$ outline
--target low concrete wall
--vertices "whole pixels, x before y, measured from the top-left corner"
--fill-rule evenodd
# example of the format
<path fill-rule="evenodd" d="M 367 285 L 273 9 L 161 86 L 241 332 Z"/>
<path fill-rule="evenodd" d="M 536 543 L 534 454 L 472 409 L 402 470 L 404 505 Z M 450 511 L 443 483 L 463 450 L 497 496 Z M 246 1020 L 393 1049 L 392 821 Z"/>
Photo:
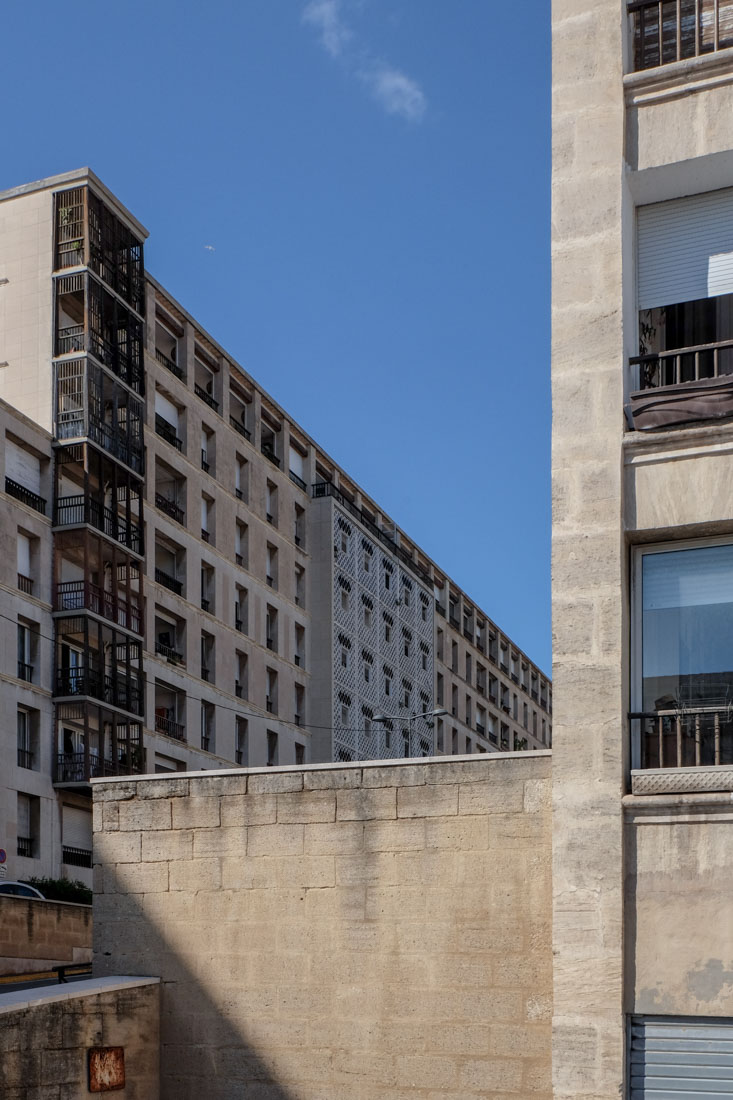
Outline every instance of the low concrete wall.
<path fill-rule="evenodd" d="M 89 1095 L 89 1051 L 95 1048 L 123 1048 L 125 1086 L 113 1094 L 121 1100 L 159 1100 L 159 979 L 150 979 L 110 977 L 0 995 L 0 1094 L 4 1100 L 70 1100 Z"/>
<path fill-rule="evenodd" d="M 162 975 L 161 1094 L 166 1100 L 221 1100 L 235 1096 L 263 1100 L 421 1100 L 549 1099 L 551 990 L 550 753 L 528 753 L 379 765 L 332 766 L 95 782 L 95 972 Z"/>
<path fill-rule="evenodd" d="M 92 907 L 86 905 L 29 899 L 7 895 L 0 895 L 0 975 L 34 972 L 65 963 L 87 963 L 91 961 L 92 947 Z"/>

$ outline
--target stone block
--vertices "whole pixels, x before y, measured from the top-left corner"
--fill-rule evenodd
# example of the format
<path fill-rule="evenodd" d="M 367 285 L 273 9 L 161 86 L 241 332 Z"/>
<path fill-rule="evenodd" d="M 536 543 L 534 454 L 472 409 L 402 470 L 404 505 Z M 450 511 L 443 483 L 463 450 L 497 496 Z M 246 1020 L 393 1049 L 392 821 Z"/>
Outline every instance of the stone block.
<path fill-rule="evenodd" d="M 101 863 L 138 863 L 141 858 L 141 842 L 142 834 L 138 832 L 103 832 L 96 835 L 94 842 L 94 858 Z"/>
<path fill-rule="evenodd" d="M 305 823 L 334 822 L 336 815 L 336 795 L 334 791 L 320 791 L 277 794 L 277 821 L 285 823 Z"/>
<path fill-rule="evenodd" d="M 367 820 L 397 818 L 397 793 L 395 787 L 380 788 L 359 790 L 345 790 L 337 792 L 337 820 Z"/>
<path fill-rule="evenodd" d="M 255 795 L 224 796 L 221 800 L 221 826 L 242 826 L 251 825 L 274 824 L 277 819 L 277 794 L 259 794 Z"/>
<path fill-rule="evenodd" d="M 462 1065 L 460 1073 L 460 1082 L 462 1087 L 488 1091 L 492 1096 L 499 1091 L 514 1093 L 521 1093 L 522 1087 L 523 1066 L 521 1060 L 506 1058 L 493 1058 L 489 1059 L 474 1059 L 468 1060 Z"/>
<path fill-rule="evenodd" d="M 303 824 L 281 825 L 273 825 L 253 826 L 248 828 L 247 843 L 247 856 L 252 857 L 267 855 L 281 856 L 286 855 L 298 855 L 304 852 L 304 828 Z"/>
<path fill-rule="evenodd" d="M 137 894 L 167 891 L 169 887 L 167 863 L 121 863 L 104 865 L 104 880 L 105 894 Z"/>
<path fill-rule="evenodd" d="M 164 779 L 138 781 L 136 785 L 136 796 L 138 800 L 166 799 L 189 796 L 190 781 L 186 778 L 172 777 Z"/>
<path fill-rule="evenodd" d="M 210 829 L 199 829 L 193 831 L 193 853 L 196 858 L 221 857 L 231 856 L 240 860 L 245 857 L 247 849 L 247 828 L 241 827 Z"/>
<path fill-rule="evenodd" d="M 248 794 L 275 794 L 299 791 L 304 789 L 303 772 L 288 772 L 286 773 L 273 773 L 252 775 L 248 776 Z"/>
<path fill-rule="evenodd" d="M 524 795 L 524 781 L 520 778 L 508 780 L 502 778 L 498 780 L 472 784 L 466 788 L 460 787 L 459 802 L 461 815 L 508 813 L 520 813 L 523 807 Z"/>
<path fill-rule="evenodd" d="M 160 831 L 142 835 L 142 861 L 147 862 L 186 860 L 192 858 L 194 832 L 190 830 L 178 830 L 174 831 Z"/>
<path fill-rule="evenodd" d="M 120 831 L 142 831 L 168 829 L 171 827 L 171 801 L 166 799 L 143 801 L 127 801 L 119 803 L 117 807 L 119 827 Z"/>
<path fill-rule="evenodd" d="M 304 790 L 334 790 L 359 788 L 363 786 L 362 773 L 361 767 L 344 769 L 305 770 L 304 777 Z"/>
<path fill-rule="evenodd" d="M 382 852 L 390 852 L 414 850 L 422 850 L 426 845 L 426 822 L 418 817 L 401 819 L 381 821 L 369 821 L 364 827 L 364 847 L 366 851 Z"/>
<path fill-rule="evenodd" d="M 406 787 L 425 784 L 428 768 L 422 764 L 403 765 L 398 768 L 393 766 L 375 767 L 368 766 L 363 769 L 363 780 L 362 785 L 363 789 L 382 787 Z"/>
<path fill-rule="evenodd" d="M 280 857 L 275 860 L 275 880 L 279 888 L 287 888 L 300 887 L 307 888 L 320 888 L 335 886 L 335 870 L 334 857 L 329 855 L 313 856 L 298 855 L 291 857 Z"/>
<path fill-rule="evenodd" d="M 184 799 L 177 799 L 172 802 L 172 824 L 174 829 L 195 829 L 218 828 L 220 824 L 220 799 L 215 796 L 209 797 L 192 795 Z"/>
<path fill-rule="evenodd" d="M 306 826 L 304 833 L 304 851 L 306 855 L 313 855 L 334 853 L 345 854 L 360 851 L 364 848 L 364 838 L 365 826 L 360 822 L 338 822 L 321 824 L 317 823 Z"/>
<path fill-rule="evenodd" d="M 176 862 L 170 864 L 170 882 L 169 887 L 171 891 L 180 890 L 190 892 L 219 889 L 221 885 L 221 869 L 219 860 L 214 858 L 191 859 L 180 863 Z M 165 866 L 164 864 L 151 864 L 150 867 Z"/>
<path fill-rule="evenodd" d="M 486 817 L 477 815 L 469 817 L 460 816 L 431 818 L 425 822 L 425 847 L 444 849 L 456 852 L 461 851 L 480 851 L 488 848 L 489 840 L 489 825 Z"/>
<path fill-rule="evenodd" d="M 402 818 L 413 818 L 440 817 L 458 814 L 458 786 L 451 784 L 440 785 L 432 784 L 424 787 L 400 787 L 397 792 L 397 817 Z"/>

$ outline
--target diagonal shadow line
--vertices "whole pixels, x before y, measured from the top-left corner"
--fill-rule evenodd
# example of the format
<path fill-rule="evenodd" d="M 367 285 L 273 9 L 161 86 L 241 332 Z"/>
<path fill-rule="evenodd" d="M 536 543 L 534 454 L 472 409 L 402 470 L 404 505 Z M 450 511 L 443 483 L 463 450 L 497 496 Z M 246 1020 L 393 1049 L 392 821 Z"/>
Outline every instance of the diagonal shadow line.
<path fill-rule="evenodd" d="M 204 976 L 212 961 L 205 943 L 199 944 L 196 965 L 192 965 L 173 947 L 164 927 L 151 918 L 151 894 L 145 895 L 145 910 L 141 903 L 142 895 L 130 893 L 108 866 L 104 866 L 105 892 L 94 899 L 94 975 L 161 976 L 160 1023 L 161 1068 L 161 1100 L 282 1100 L 297 1100 L 296 1096 L 273 1076 L 272 1067 L 256 1052 L 234 1018 L 228 1019 L 207 989 Z M 248 1000 L 246 989 L 241 997 L 233 997 L 230 1008 L 241 1016 Z M 159 894 L 172 909 L 175 905 L 174 894 Z M 191 895 L 181 893 L 181 899 L 190 900 Z"/>

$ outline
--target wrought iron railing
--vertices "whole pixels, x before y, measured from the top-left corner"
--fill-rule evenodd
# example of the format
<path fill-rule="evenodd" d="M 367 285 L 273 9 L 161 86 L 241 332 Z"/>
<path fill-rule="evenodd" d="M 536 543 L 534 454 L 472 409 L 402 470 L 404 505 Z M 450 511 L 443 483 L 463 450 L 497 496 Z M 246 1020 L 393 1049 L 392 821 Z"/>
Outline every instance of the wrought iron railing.
<path fill-rule="evenodd" d="M 211 408 L 217 412 L 220 404 L 215 400 L 212 395 L 208 393 L 206 389 L 197 383 L 194 383 L 194 393 Z"/>
<path fill-rule="evenodd" d="M 25 837 L 17 836 L 17 855 L 28 858 L 33 858 L 33 846 L 34 848 L 33 838 L 29 837 Z"/>
<path fill-rule="evenodd" d="M 91 778 L 113 776 L 127 769 L 116 766 L 114 760 L 110 759 L 101 760 L 97 754 L 91 750 L 87 757 L 83 751 L 70 753 L 60 753 L 56 755 L 55 782 L 60 783 L 86 783 Z"/>
<path fill-rule="evenodd" d="M 142 444 L 133 442 L 121 431 L 90 416 L 88 433 L 90 439 L 138 473 L 144 473 L 144 453 Z"/>
<path fill-rule="evenodd" d="M 646 354 L 630 358 L 630 365 L 638 370 L 635 386 L 638 391 L 712 378 L 733 376 L 733 340 L 727 340 Z"/>
<path fill-rule="evenodd" d="M 32 682 L 33 670 L 33 665 L 29 663 L 18 661 L 17 668 L 17 673 L 18 679 L 28 682 Z"/>
<path fill-rule="evenodd" d="M 181 663 L 183 660 L 183 654 L 172 647 L 156 641 L 155 646 L 155 653 L 164 657 L 169 661 L 173 663 Z"/>
<path fill-rule="evenodd" d="M 156 492 L 155 497 L 155 504 L 157 508 L 172 518 L 181 525 L 185 525 L 185 514 L 181 508 L 172 500 L 160 493 Z"/>
<path fill-rule="evenodd" d="M 33 588 L 33 580 L 25 575 L 18 573 L 17 576 L 17 586 L 20 591 L 25 594 L 31 595 Z"/>
<path fill-rule="evenodd" d="M 637 71 L 715 52 L 733 46 L 733 0 L 633 0 L 627 5 L 632 27 L 633 55 L 633 69 Z"/>
<path fill-rule="evenodd" d="M 279 468 L 281 464 L 281 460 L 276 454 L 273 448 L 267 444 L 263 443 L 261 445 L 261 453 L 272 463 Z"/>
<path fill-rule="evenodd" d="M 17 752 L 17 766 L 23 768 L 32 770 L 34 754 L 32 751 L 18 747 Z"/>
<path fill-rule="evenodd" d="M 67 865 L 71 866 L 91 868 L 93 855 L 92 850 L 63 845 L 62 848 L 62 862 Z"/>
<path fill-rule="evenodd" d="M 230 416 L 230 424 L 239 434 L 249 441 L 251 438 L 251 432 L 247 429 L 243 423 L 234 416 Z"/>
<path fill-rule="evenodd" d="M 105 673 L 92 666 L 79 665 L 74 667 L 57 669 L 55 687 L 56 697 L 88 696 L 136 714 L 141 713 L 142 699 L 141 682 L 139 678 Z"/>
<path fill-rule="evenodd" d="M 155 727 L 156 731 L 182 742 L 186 740 L 185 735 L 185 728 L 183 724 L 177 722 L 171 718 L 156 714 L 155 717 Z"/>
<path fill-rule="evenodd" d="M 167 442 L 176 448 L 180 452 L 183 444 L 181 439 L 177 436 L 175 427 L 168 421 L 157 413 L 155 419 L 155 430 L 157 434 Z"/>
<path fill-rule="evenodd" d="M 154 575 L 155 581 L 172 591 L 178 595 L 182 595 L 183 586 L 182 582 L 177 579 L 163 570 L 156 567 Z"/>
<path fill-rule="evenodd" d="M 60 356 L 68 353 L 86 351 L 86 345 L 84 325 L 77 325 L 60 327 L 57 331 L 56 344 L 56 354 Z"/>
<path fill-rule="evenodd" d="M 5 481 L 5 492 L 10 496 L 14 497 L 43 515 L 46 515 L 46 499 L 6 476 Z"/>
<path fill-rule="evenodd" d="M 56 587 L 55 610 L 60 611 L 88 610 L 136 633 L 142 633 L 140 608 L 132 602 L 104 590 L 92 582 L 85 580 L 61 582 Z"/>
<path fill-rule="evenodd" d="M 305 481 L 298 475 L 291 470 L 289 470 L 289 477 L 292 482 L 297 486 L 304 491 L 307 491 L 307 485 Z"/>
<path fill-rule="evenodd" d="M 155 351 L 155 357 L 158 363 L 159 363 L 165 367 L 179 379 L 183 381 L 183 372 L 182 368 L 167 356 L 163 352 L 156 348 Z"/>
<path fill-rule="evenodd" d="M 142 554 L 143 546 L 141 530 L 138 525 L 124 519 L 115 512 L 95 499 L 84 494 L 56 498 L 54 510 L 54 525 L 59 526 L 73 526 L 86 523 L 96 528 L 109 537 L 123 544 L 135 553 Z"/>
<path fill-rule="evenodd" d="M 733 704 L 720 707 L 710 706 L 673 709 L 646 713 L 631 713 L 628 718 L 640 724 L 640 768 L 673 768 L 733 764 Z"/>

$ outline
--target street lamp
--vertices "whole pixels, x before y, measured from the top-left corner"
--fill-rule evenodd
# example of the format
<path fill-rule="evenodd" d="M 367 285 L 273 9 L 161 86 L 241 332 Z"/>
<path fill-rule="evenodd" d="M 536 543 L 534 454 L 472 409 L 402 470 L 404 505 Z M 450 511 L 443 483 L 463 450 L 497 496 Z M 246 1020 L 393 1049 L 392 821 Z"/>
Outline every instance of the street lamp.
<path fill-rule="evenodd" d="M 412 723 L 420 718 L 429 718 L 433 719 L 445 716 L 449 713 L 443 708 L 436 708 L 431 711 L 421 713 L 407 716 L 380 714 L 374 716 L 372 720 L 375 723 L 383 724 L 389 721 L 403 722 L 406 720 L 409 725 L 409 739 L 410 755 L 413 755 L 413 730 Z M 435 753 L 435 742 L 432 749 Z"/>

